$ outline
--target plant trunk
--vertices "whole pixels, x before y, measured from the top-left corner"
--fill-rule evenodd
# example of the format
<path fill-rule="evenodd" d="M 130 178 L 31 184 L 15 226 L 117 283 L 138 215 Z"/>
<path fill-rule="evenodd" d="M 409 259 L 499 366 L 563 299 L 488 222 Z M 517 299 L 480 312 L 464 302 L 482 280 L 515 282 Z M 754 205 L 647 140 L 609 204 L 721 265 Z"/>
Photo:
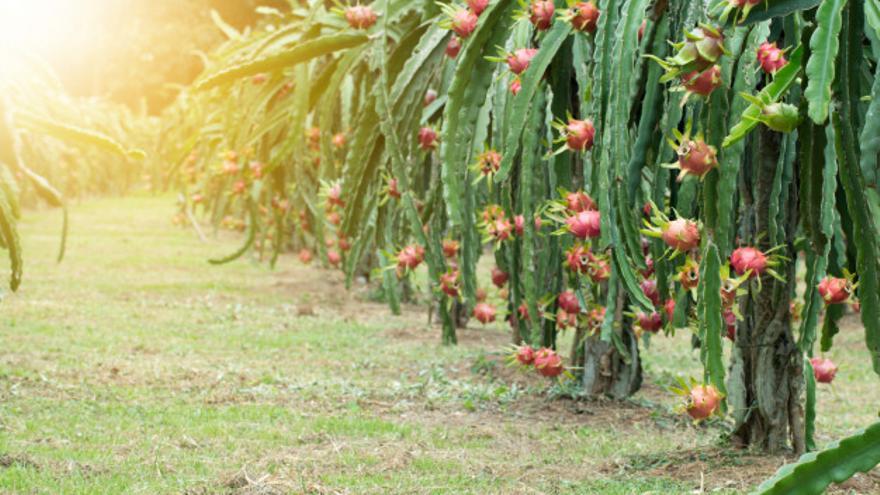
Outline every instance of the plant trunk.
<path fill-rule="evenodd" d="M 795 182 L 782 180 L 782 186 L 773 191 L 774 177 L 786 167 L 785 158 L 779 160 L 782 135 L 762 128 L 759 132 L 757 153 L 751 163 L 752 197 L 747 191 L 742 199 L 745 230 L 740 233 L 744 239 L 753 239 L 764 252 L 772 247 L 773 243 L 786 245 L 783 255 L 791 259 L 780 264 L 775 270 L 786 280 L 782 282 L 765 273 L 760 280 L 751 279 L 748 292 L 740 308 L 745 319 L 738 324 L 732 358 L 728 388 L 728 398 L 736 424 L 733 439 L 737 444 L 770 452 L 778 452 L 789 447 L 799 453 L 804 452 L 804 434 L 802 396 L 804 387 L 803 358 L 792 332 L 790 303 L 795 281 L 795 254 L 793 243 L 797 219 Z M 777 222 L 776 239 L 771 239 L 771 222 Z"/>
<path fill-rule="evenodd" d="M 617 399 L 624 399 L 638 391 L 642 383 L 642 370 L 638 346 L 638 340 L 629 327 L 625 325 L 620 331 L 623 345 L 628 350 L 628 356 L 623 356 L 611 342 L 602 341 L 598 334 L 588 336 L 583 345 L 582 362 L 583 370 L 581 378 L 584 396 L 591 397 L 605 396 Z M 626 303 L 624 293 L 621 289 L 618 299 L 614 316 L 616 322 L 623 322 L 622 309 Z"/>

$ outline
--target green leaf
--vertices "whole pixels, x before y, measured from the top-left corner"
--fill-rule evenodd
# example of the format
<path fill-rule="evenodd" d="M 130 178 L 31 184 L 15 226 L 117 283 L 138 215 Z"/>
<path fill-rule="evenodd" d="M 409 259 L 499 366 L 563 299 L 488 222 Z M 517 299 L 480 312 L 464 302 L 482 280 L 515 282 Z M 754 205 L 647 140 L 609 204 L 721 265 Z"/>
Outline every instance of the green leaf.
<path fill-rule="evenodd" d="M 726 391 L 724 379 L 725 375 L 722 344 L 722 314 L 720 260 L 717 247 L 712 241 L 707 241 L 703 258 L 700 275 L 700 283 L 702 290 L 700 301 L 703 312 L 701 320 L 702 334 L 705 344 L 704 367 L 710 383 L 716 387 L 722 394 L 726 395 Z"/>
<path fill-rule="evenodd" d="M 462 225 L 464 221 L 463 203 L 465 199 L 464 183 L 467 179 L 467 167 L 470 161 L 470 153 L 473 147 L 474 128 L 490 85 L 495 66 L 484 59 L 497 43 L 501 45 L 513 20 L 511 16 L 515 4 L 510 0 L 500 0 L 487 8 L 481 15 L 477 29 L 469 36 L 457 57 L 457 62 L 444 113 L 444 125 L 442 130 L 441 151 L 443 161 L 442 180 L 447 209 L 453 225 Z"/>
<path fill-rule="evenodd" d="M 864 118 L 865 122 L 860 135 L 860 167 L 867 187 L 877 187 L 877 179 L 878 153 L 880 153 L 880 64 L 875 69 L 870 102 Z"/>
<path fill-rule="evenodd" d="M 778 71 L 773 79 L 773 82 L 769 84 L 761 91 L 757 97 L 766 102 L 775 102 L 783 95 L 796 80 L 801 68 L 803 53 L 803 47 L 797 47 L 792 53 L 788 64 Z M 760 123 L 756 119 L 760 116 L 761 110 L 757 105 L 751 104 L 742 114 L 742 119 L 730 131 L 721 145 L 726 148 L 742 139 Z M 749 70 L 748 67 L 741 70 Z"/>
<path fill-rule="evenodd" d="M 762 483 L 754 493 L 760 495 L 817 495 L 823 492 L 830 484 L 843 482 L 859 472 L 867 472 L 880 463 L 880 423 L 876 423 L 866 429 L 832 444 L 824 450 L 803 455 L 797 462 L 786 465 L 779 469 L 774 476 Z"/>
<path fill-rule="evenodd" d="M 8 252 L 10 261 L 10 277 L 9 286 L 12 291 L 16 291 L 20 285 L 22 279 L 23 269 L 22 249 L 21 248 L 19 235 L 16 228 L 16 224 L 14 214 L 5 194 L 0 194 L 0 235 Z"/>
<path fill-rule="evenodd" d="M 840 169 L 839 178 L 845 194 L 848 210 L 852 220 L 854 235 L 852 240 L 857 250 L 856 264 L 859 283 L 857 291 L 861 306 L 860 313 L 865 330 L 865 340 L 872 359 L 875 372 L 880 374 L 880 267 L 878 267 L 878 235 L 867 200 L 861 178 L 861 174 L 855 156 L 855 137 L 847 122 L 843 121 L 839 111 L 832 114 L 835 133 L 835 143 Z"/>
<path fill-rule="evenodd" d="M 328 35 L 302 42 L 282 52 L 227 68 L 217 73 L 207 76 L 196 84 L 194 88 L 197 91 L 202 91 L 246 77 L 261 73 L 272 72 L 298 64 L 333 52 L 360 45 L 368 41 L 368 36 L 363 33 L 356 33 L 344 32 L 336 34 Z"/>
<path fill-rule="evenodd" d="M 222 258 L 214 258 L 207 260 L 214 265 L 218 265 L 228 263 L 237 259 L 244 255 L 250 248 L 253 244 L 256 237 L 258 222 L 258 210 L 255 202 L 251 200 L 248 200 L 248 204 L 249 222 L 246 237 L 240 248 L 234 252 Z"/>
<path fill-rule="evenodd" d="M 822 123 L 828 118 L 828 112 L 831 101 L 831 87 L 835 77 L 835 68 L 839 45 L 838 37 L 842 26 L 842 12 L 847 0 L 823 0 L 817 12 L 816 19 L 816 28 L 810 40 L 810 56 L 805 70 L 808 81 L 804 96 L 808 101 L 808 115 L 817 125 Z"/>
<path fill-rule="evenodd" d="M 805 412 L 804 416 L 805 440 L 805 446 L 807 451 L 811 451 L 815 450 L 815 441 L 814 437 L 815 431 L 816 403 L 816 383 L 813 369 L 810 360 L 805 358 L 804 361 L 803 372 L 805 379 Z"/>
<path fill-rule="evenodd" d="M 819 4 L 821 0 L 766 0 L 753 7 L 746 18 L 742 21 L 740 25 L 748 25 L 778 17 L 783 17 L 798 11 L 807 10 L 813 8 Z M 739 20 L 735 10 L 728 18 L 727 24 L 732 24 Z M 719 7 L 723 8 L 724 3 L 719 2 Z"/>
<path fill-rule="evenodd" d="M 505 180 L 510 173 L 515 159 L 520 147 L 522 134 L 528 121 L 527 115 L 530 109 L 535 94 L 547 68 L 573 29 L 570 23 L 557 20 L 546 34 L 538 52 L 530 62 L 528 68 L 521 76 L 521 90 L 513 99 L 511 113 L 509 119 L 510 125 L 505 141 L 505 145 L 499 172 L 495 175 L 495 182 L 499 183 Z"/>
<path fill-rule="evenodd" d="M 139 161 L 146 157 L 144 151 L 137 149 L 127 149 L 121 144 L 112 138 L 100 132 L 42 118 L 35 115 L 20 112 L 16 112 L 13 116 L 15 125 L 33 132 L 49 136 L 63 141 L 72 145 L 81 145 L 93 147 Z"/>

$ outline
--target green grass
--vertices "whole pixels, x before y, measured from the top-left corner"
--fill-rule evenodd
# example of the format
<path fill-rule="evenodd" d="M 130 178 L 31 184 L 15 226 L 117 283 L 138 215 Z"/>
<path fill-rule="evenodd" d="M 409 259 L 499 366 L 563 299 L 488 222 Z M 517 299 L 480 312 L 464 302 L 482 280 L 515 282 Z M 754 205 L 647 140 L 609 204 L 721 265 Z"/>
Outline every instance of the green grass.
<path fill-rule="evenodd" d="M 650 385 L 624 405 L 551 399 L 548 382 L 507 369 L 497 357 L 509 338 L 503 325 L 462 330 L 460 347 L 439 346 L 439 328 L 428 325 L 424 308 L 406 307 L 402 316 L 394 317 L 381 305 L 368 302 L 369 288 L 359 286 L 346 294 L 340 274 L 302 266 L 291 256 L 282 257 L 275 272 L 250 258 L 213 268 L 205 260 L 235 250 L 238 236 L 222 233 L 204 244 L 190 231 L 172 227 L 173 201 L 170 197 L 91 200 L 72 208 L 68 258 L 60 265 L 53 262 L 61 216 L 55 211 L 26 212 L 21 228 L 26 255 L 26 278 L 21 290 L 0 303 L 0 493 L 608 493 L 690 493 L 702 483 L 720 493 L 740 493 L 774 470 L 783 460 L 742 454 L 723 447 L 724 424 L 694 427 L 673 410 L 677 399 L 661 389 L 678 374 L 698 376 L 700 365 L 684 331 L 673 339 L 655 338 L 644 355 Z M 824 443 L 870 423 L 876 413 L 876 384 L 857 328 L 849 316 L 831 357 L 843 366 L 833 388 L 820 388 L 819 443 Z"/>

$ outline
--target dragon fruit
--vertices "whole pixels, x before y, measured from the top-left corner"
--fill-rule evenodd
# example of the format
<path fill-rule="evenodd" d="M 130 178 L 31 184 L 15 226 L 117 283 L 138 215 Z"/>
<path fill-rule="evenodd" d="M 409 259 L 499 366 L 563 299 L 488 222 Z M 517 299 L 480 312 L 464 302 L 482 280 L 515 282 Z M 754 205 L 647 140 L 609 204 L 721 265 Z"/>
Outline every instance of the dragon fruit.
<path fill-rule="evenodd" d="M 599 212 L 594 210 L 587 210 L 576 213 L 565 220 L 569 232 L 573 234 L 576 238 L 581 239 L 595 238 L 600 236 L 601 232 L 601 216 Z"/>
<path fill-rule="evenodd" d="M 453 36 L 449 41 L 445 49 L 445 54 L 450 58 L 456 58 L 461 48 L 461 40 L 457 36 Z"/>
<path fill-rule="evenodd" d="M 367 29 L 373 25 L 374 25 L 377 19 L 377 14 L 369 6 L 355 5 L 345 9 L 344 14 L 345 19 L 352 28 L 359 29 Z"/>
<path fill-rule="evenodd" d="M 565 199 L 567 209 L 572 212 L 576 213 L 591 210 L 597 210 L 597 205 L 593 199 L 583 191 L 576 192 L 571 192 L 566 194 Z"/>
<path fill-rule="evenodd" d="M 778 48 L 775 42 L 773 43 L 763 42 L 757 50 L 757 59 L 762 69 L 769 74 L 773 74 L 787 64 L 784 54 L 784 50 Z"/>
<path fill-rule="evenodd" d="M 600 12 L 592 1 L 582 1 L 575 3 L 571 10 L 570 19 L 574 28 L 579 31 L 589 33 L 595 32 Z"/>
<path fill-rule="evenodd" d="M 568 123 L 564 126 L 566 146 L 573 151 L 587 151 L 591 149 L 594 142 L 595 128 L 591 119 L 580 120 L 569 117 Z"/>
<path fill-rule="evenodd" d="M 827 276 L 822 279 L 818 285 L 818 291 L 826 305 L 841 303 L 848 301 L 852 295 L 853 287 L 850 281 L 846 278 Z"/>
<path fill-rule="evenodd" d="M 813 368 L 814 376 L 818 383 L 831 383 L 836 375 L 838 368 L 831 360 L 826 358 L 815 357 L 810 360 L 810 362 Z"/>
<path fill-rule="evenodd" d="M 698 421 L 706 419 L 719 410 L 721 402 L 721 396 L 717 389 L 711 385 L 699 385 L 690 390 L 686 411 L 693 419 Z"/>
<path fill-rule="evenodd" d="M 475 306 L 473 310 L 473 315 L 478 321 L 484 325 L 495 321 L 496 317 L 496 309 L 491 305 L 485 302 L 478 302 Z"/>
<path fill-rule="evenodd" d="M 548 348 L 542 348 L 535 353 L 534 361 L 534 365 L 539 374 L 546 377 L 555 377 L 560 375 L 564 372 L 564 368 L 561 357 L 554 351 Z"/>
<path fill-rule="evenodd" d="M 534 26 L 536 30 L 540 31 L 547 30 L 552 23 L 555 10 L 555 6 L 552 0 L 533 0 L 529 7 L 530 14 L 529 19 Z"/>
<path fill-rule="evenodd" d="M 657 286 L 656 280 L 652 279 L 645 279 L 640 283 L 640 287 L 643 293 L 653 304 L 655 306 L 659 305 L 660 301 L 660 295 Z"/>
<path fill-rule="evenodd" d="M 437 145 L 438 137 L 437 133 L 433 128 L 429 127 L 422 127 L 418 133 L 418 138 L 421 149 L 428 151 L 434 149 Z"/>
<path fill-rule="evenodd" d="M 508 274 L 496 266 L 492 268 L 491 275 L 492 282 L 496 287 L 501 288 L 505 285 L 508 280 L 509 276 Z"/>
<path fill-rule="evenodd" d="M 456 35 L 461 39 L 465 39 L 471 35 L 476 28 L 478 21 L 477 15 L 473 12 L 467 9 L 459 9 L 452 14 L 451 21 L 451 28 Z"/>
<path fill-rule="evenodd" d="M 682 84 L 687 94 L 695 94 L 703 97 L 707 97 L 722 84 L 721 75 L 721 69 L 719 65 L 714 65 L 707 69 L 701 72 L 693 71 L 681 75 Z"/>
<path fill-rule="evenodd" d="M 507 56 L 506 61 L 511 72 L 518 75 L 525 71 L 528 67 L 532 59 L 538 52 L 538 50 L 534 48 L 520 48 Z"/>
<path fill-rule="evenodd" d="M 565 291 L 558 295 L 557 300 L 559 307 L 567 313 L 577 315 L 580 311 L 580 305 L 577 297 L 574 292 L 570 291 Z"/>

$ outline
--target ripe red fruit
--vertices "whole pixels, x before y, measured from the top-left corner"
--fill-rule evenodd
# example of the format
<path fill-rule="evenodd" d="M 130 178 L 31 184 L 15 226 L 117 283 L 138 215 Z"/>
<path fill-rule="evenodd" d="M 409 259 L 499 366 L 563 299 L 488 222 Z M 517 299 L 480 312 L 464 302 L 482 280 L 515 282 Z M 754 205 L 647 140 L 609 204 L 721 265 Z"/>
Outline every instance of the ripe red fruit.
<path fill-rule="evenodd" d="M 533 364 L 535 359 L 535 350 L 531 346 L 525 345 L 516 348 L 515 359 L 521 364 L 527 366 Z"/>
<path fill-rule="evenodd" d="M 483 302 L 478 302 L 475 306 L 473 310 L 473 316 L 480 322 L 485 325 L 491 322 L 495 321 L 496 316 L 496 312 L 495 308 L 491 305 L 487 303 Z"/>
<path fill-rule="evenodd" d="M 571 327 L 575 327 L 577 324 L 577 314 L 569 313 L 562 309 L 559 309 L 557 313 L 556 320 L 556 327 L 561 330 Z"/>
<path fill-rule="evenodd" d="M 482 288 L 477 288 L 475 295 L 476 300 L 479 302 L 483 302 L 486 300 L 487 296 L 487 292 Z"/>
<path fill-rule="evenodd" d="M 337 251 L 333 250 L 327 250 L 327 259 L 331 266 L 337 267 L 341 261 L 341 255 Z"/>
<path fill-rule="evenodd" d="M 389 178 L 386 191 L 387 191 L 388 196 L 395 199 L 398 199 L 402 196 L 398 188 L 398 180 L 395 178 Z"/>
<path fill-rule="evenodd" d="M 449 41 L 445 49 L 445 54 L 450 58 L 456 58 L 461 48 L 461 42 L 459 38 L 454 35 Z"/>
<path fill-rule="evenodd" d="M 467 0 L 467 4 L 470 9 L 475 15 L 479 16 L 487 7 L 489 3 L 489 0 Z"/>
<path fill-rule="evenodd" d="M 687 92 L 699 95 L 707 98 L 711 93 L 721 85 L 721 68 L 716 64 L 702 72 L 694 71 L 682 74 L 681 78 L 682 84 Z"/>
<path fill-rule="evenodd" d="M 593 33 L 597 27 L 597 23 L 600 13 L 598 9 L 592 1 L 587 1 L 585 2 L 579 2 L 574 5 L 572 9 L 572 24 L 575 29 L 582 32 Z"/>
<path fill-rule="evenodd" d="M 502 216 L 500 216 L 491 223 L 488 228 L 489 235 L 498 241 L 503 241 L 510 238 L 512 231 L 512 226 L 509 220 L 508 220 Z"/>
<path fill-rule="evenodd" d="M 508 55 L 506 60 L 510 71 L 517 75 L 518 75 L 525 71 L 528 67 L 532 58 L 538 53 L 538 50 L 534 48 L 521 48 Z"/>
<path fill-rule="evenodd" d="M 588 314 L 588 327 L 591 329 L 596 329 L 602 325 L 606 312 L 606 307 L 599 307 L 591 310 Z"/>
<path fill-rule="evenodd" d="M 344 14 L 346 20 L 351 27 L 357 29 L 366 29 L 372 26 L 377 21 L 377 14 L 368 6 L 355 5 L 345 9 Z"/>
<path fill-rule="evenodd" d="M 774 73 L 788 63 L 784 56 L 784 51 L 776 46 L 776 42 L 772 43 L 764 42 L 759 47 L 757 51 L 757 59 L 761 67 L 766 73 L 770 74 Z"/>
<path fill-rule="evenodd" d="M 451 26 L 456 35 L 463 39 L 469 37 L 475 29 L 478 21 L 477 15 L 473 12 L 467 9 L 459 9 L 452 15 Z"/>
<path fill-rule="evenodd" d="M 838 368 L 831 360 L 826 358 L 815 357 L 810 360 L 810 362 L 813 368 L 815 378 L 818 383 L 831 383 L 836 375 Z"/>
<path fill-rule="evenodd" d="M 583 274 L 587 273 L 591 259 L 590 252 L 583 246 L 579 245 L 575 245 L 566 252 L 566 266 L 574 272 Z"/>
<path fill-rule="evenodd" d="M 722 314 L 724 322 L 726 326 L 726 336 L 730 341 L 735 341 L 736 332 L 737 326 L 737 320 L 736 315 L 731 308 L 725 308 L 723 314 Z"/>
<path fill-rule="evenodd" d="M 298 255 L 299 259 L 302 263 L 307 264 L 311 262 L 312 258 L 312 252 L 307 249 L 304 248 L 299 251 Z"/>
<path fill-rule="evenodd" d="M 491 278 L 493 283 L 496 287 L 501 288 L 505 285 L 509 278 L 508 274 L 500 269 L 497 266 L 492 268 L 491 274 Z"/>
<path fill-rule="evenodd" d="M 342 198 L 341 184 L 337 182 L 332 185 L 328 190 L 327 195 L 327 202 L 331 205 L 342 207 L 345 207 L 345 202 Z"/>
<path fill-rule="evenodd" d="M 259 85 L 265 83 L 268 79 L 266 74 L 264 73 L 259 73 L 252 76 L 251 80 L 252 84 L 257 85 Z"/>
<path fill-rule="evenodd" d="M 654 333 L 660 330 L 663 324 L 661 314 L 655 311 L 654 311 L 649 314 L 640 311 L 636 313 L 637 324 L 642 330 Z"/>
<path fill-rule="evenodd" d="M 351 246 L 350 242 L 348 241 L 346 237 L 340 235 L 338 241 L 338 246 L 341 251 L 345 252 L 349 250 L 350 250 Z"/>
<path fill-rule="evenodd" d="M 669 222 L 666 227 L 662 232 L 662 239 L 668 246 L 682 252 L 687 252 L 699 245 L 700 239 L 700 232 L 697 224 L 693 221 L 686 219 L 677 219 Z"/>
<path fill-rule="evenodd" d="M 576 151 L 587 151 L 591 149 L 593 145 L 595 133 L 595 128 L 591 119 L 582 120 L 578 120 L 571 117 L 565 127 L 565 138 L 567 147 L 571 150 Z"/>
<path fill-rule="evenodd" d="M 653 258 L 649 255 L 644 258 L 646 267 L 640 270 L 640 274 L 645 278 L 649 278 L 653 275 L 655 270 Z"/>
<path fill-rule="evenodd" d="M 331 140 L 333 146 L 339 149 L 345 146 L 346 140 L 346 134 L 341 132 L 334 135 Z"/>
<path fill-rule="evenodd" d="M 321 132 L 320 128 L 316 127 L 312 127 L 306 131 L 306 135 L 308 143 L 308 147 L 313 151 L 320 151 L 320 142 Z"/>
<path fill-rule="evenodd" d="M 583 191 L 576 192 L 571 192 L 567 194 L 565 199 L 567 208 L 572 212 L 578 212 L 590 210 L 596 210 L 597 208 L 595 201 Z"/>
<path fill-rule="evenodd" d="M 541 31 L 548 29 L 552 23 L 555 10 L 554 4 L 552 0 L 535 0 L 529 5 L 530 15 L 529 20 L 534 26 L 536 30 Z"/>
<path fill-rule="evenodd" d="M 643 293 L 652 303 L 655 306 L 659 305 L 660 301 L 660 295 L 657 286 L 656 280 L 652 279 L 646 279 L 641 282 L 640 287 Z"/>
<path fill-rule="evenodd" d="M 263 173 L 264 164 L 258 161 L 252 161 L 249 165 L 250 172 L 255 179 L 259 179 L 262 177 Z"/>
<path fill-rule="evenodd" d="M 518 236 L 522 236 L 524 233 L 524 227 L 525 221 L 523 215 L 516 215 L 514 218 L 514 230 Z"/>
<path fill-rule="evenodd" d="M 425 252 L 423 246 L 416 244 L 405 246 L 405 247 L 399 251 L 396 257 L 397 259 L 397 267 L 399 271 L 404 270 L 411 270 L 417 268 L 424 259 Z"/>
<path fill-rule="evenodd" d="M 721 396 L 715 387 L 711 385 L 699 385 L 690 390 L 686 411 L 694 420 L 702 420 L 709 417 L 718 410 L 721 402 Z"/>
<path fill-rule="evenodd" d="M 671 322 L 673 320 L 676 304 L 675 300 L 672 298 L 668 298 L 664 304 L 664 309 L 666 314 L 667 320 Z"/>
<path fill-rule="evenodd" d="M 454 270 L 440 275 L 440 286 L 442 291 L 452 298 L 457 298 L 459 294 L 459 288 L 458 284 L 459 274 L 458 270 Z"/>
<path fill-rule="evenodd" d="M 204 199 L 203 195 L 197 193 L 192 195 L 192 202 L 195 204 L 201 203 Z"/>
<path fill-rule="evenodd" d="M 225 160 L 222 167 L 225 174 L 230 175 L 235 175 L 240 171 L 239 166 L 237 162 L 232 160 Z"/>
<path fill-rule="evenodd" d="M 580 311 L 580 306 L 577 297 L 574 292 L 570 291 L 565 291 L 558 295 L 557 301 L 560 308 L 566 312 L 570 314 L 578 314 Z"/>
<path fill-rule="evenodd" d="M 847 301 L 852 294 L 852 287 L 849 281 L 845 278 L 827 276 L 822 279 L 818 285 L 818 291 L 826 305 L 840 303 Z"/>
<path fill-rule="evenodd" d="M 437 140 L 438 136 L 436 131 L 430 127 L 421 127 L 418 133 L 418 137 L 420 148 L 427 151 L 431 150 L 437 146 Z"/>
<path fill-rule="evenodd" d="M 326 216 L 328 222 L 333 225 L 337 225 L 338 226 L 341 222 L 341 217 L 339 213 L 335 211 L 330 211 Z"/>
<path fill-rule="evenodd" d="M 710 171 L 718 166 L 718 161 L 715 147 L 707 144 L 703 139 L 698 138 L 696 139 L 687 139 L 682 142 L 677 150 L 678 160 L 679 167 L 681 171 L 678 177 L 679 182 L 687 175 L 693 175 L 701 179 Z"/>
<path fill-rule="evenodd" d="M 637 35 L 638 42 L 641 43 L 642 39 L 643 39 L 645 30 L 646 28 L 647 20 L 643 19 L 640 25 Z"/>
<path fill-rule="evenodd" d="M 689 260 L 681 269 L 678 275 L 678 279 L 682 286 L 686 290 L 690 290 L 698 286 L 699 280 L 699 265 Z"/>
<path fill-rule="evenodd" d="M 521 82 L 519 78 L 520 77 L 514 77 L 511 82 L 509 88 L 510 92 L 515 96 L 518 94 L 521 89 Z"/>
<path fill-rule="evenodd" d="M 601 217 L 600 212 L 593 210 L 585 210 L 577 213 L 565 219 L 569 232 L 579 239 L 595 238 L 601 234 Z"/>
<path fill-rule="evenodd" d="M 742 275 L 751 270 L 750 278 L 756 277 L 764 273 L 768 266 L 768 258 L 763 252 L 756 248 L 752 247 L 742 247 L 734 250 L 730 257 L 730 263 L 734 270 L 738 275 Z"/>
<path fill-rule="evenodd" d="M 529 321 L 530 320 L 530 316 L 527 304 L 525 302 L 521 303 L 517 309 L 518 314 L 520 319 L 525 321 Z"/>
<path fill-rule="evenodd" d="M 611 269 L 609 263 L 603 259 L 594 257 L 589 264 L 588 274 L 593 283 L 600 283 L 606 280 L 610 277 Z"/>
<path fill-rule="evenodd" d="M 460 246 L 458 241 L 451 239 L 444 239 L 442 242 L 442 249 L 443 253 L 446 258 L 453 258 L 457 256 Z"/>
<path fill-rule="evenodd" d="M 534 361 L 534 365 L 539 374 L 546 377 L 554 377 L 558 376 L 564 372 L 564 368 L 561 357 L 554 351 L 548 348 L 542 348 L 535 353 Z"/>
<path fill-rule="evenodd" d="M 477 166 L 483 175 L 489 175 L 498 172 L 502 159 L 501 154 L 494 149 L 490 149 L 477 156 Z"/>
<path fill-rule="evenodd" d="M 247 186 L 246 182 L 242 180 L 237 180 L 233 185 L 233 193 L 237 195 L 242 194 L 246 191 Z"/>
<path fill-rule="evenodd" d="M 428 106 L 429 105 L 435 101 L 437 97 L 437 93 L 436 91 L 432 89 L 428 89 L 425 94 L 424 99 L 424 106 Z"/>

